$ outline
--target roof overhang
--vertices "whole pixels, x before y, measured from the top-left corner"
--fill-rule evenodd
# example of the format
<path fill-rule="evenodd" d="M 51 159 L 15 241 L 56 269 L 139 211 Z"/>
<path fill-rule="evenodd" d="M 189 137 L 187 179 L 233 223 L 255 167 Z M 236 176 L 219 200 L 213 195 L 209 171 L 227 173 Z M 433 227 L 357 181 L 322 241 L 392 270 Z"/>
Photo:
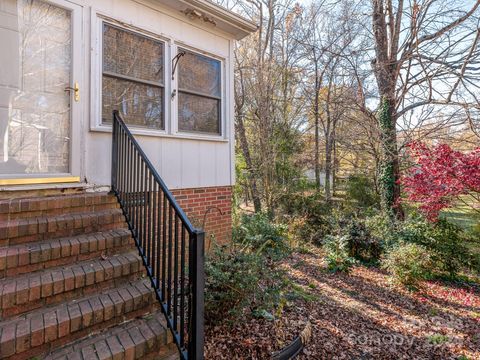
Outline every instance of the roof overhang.
<path fill-rule="evenodd" d="M 258 27 L 255 23 L 221 6 L 215 4 L 208 0 L 161 0 L 161 2 L 178 11 L 179 11 L 192 21 L 202 22 L 207 26 L 212 26 L 220 29 L 232 35 L 232 38 L 239 40 L 256 31 Z"/>

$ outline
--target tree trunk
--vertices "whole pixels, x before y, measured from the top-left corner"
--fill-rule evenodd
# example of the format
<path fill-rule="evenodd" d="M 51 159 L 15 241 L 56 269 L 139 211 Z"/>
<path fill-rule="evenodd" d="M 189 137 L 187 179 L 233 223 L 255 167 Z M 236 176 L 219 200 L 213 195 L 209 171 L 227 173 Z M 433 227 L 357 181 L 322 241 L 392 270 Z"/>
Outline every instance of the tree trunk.
<path fill-rule="evenodd" d="M 404 219 L 404 214 L 400 202 L 400 186 L 399 181 L 400 177 L 399 164 L 399 157 L 397 145 L 396 130 L 396 122 L 393 114 L 395 106 L 392 101 L 383 96 L 379 116 L 379 125 L 381 132 L 381 137 L 382 157 L 380 163 L 379 180 L 378 178 L 383 210 L 393 219 Z"/>
<path fill-rule="evenodd" d="M 261 204 L 260 197 L 258 189 L 254 172 L 253 163 L 249 148 L 248 143 L 246 136 L 245 127 L 243 121 L 243 119 L 240 115 L 237 119 L 237 132 L 241 147 L 244 158 L 245 158 L 246 166 L 249 176 L 248 175 L 252 196 L 252 200 L 254 205 L 254 209 L 256 213 L 261 212 Z"/>
<path fill-rule="evenodd" d="M 327 137 L 325 141 L 325 188 L 325 198 L 328 203 L 331 199 L 331 184 L 330 177 L 331 179 L 332 159 L 332 140 Z"/>
<path fill-rule="evenodd" d="M 381 137 L 382 156 L 379 174 L 379 186 L 381 194 L 382 204 L 382 209 L 392 218 L 403 219 L 403 212 L 400 205 L 399 162 L 399 157 L 397 145 L 396 130 L 396 106 L 395 93 L 397 62 L 396 48 L 389 54 L 390 43 L 389 42 L 384 4 L 383 0 L 373 0 L 373 14 L 372 19 L 375 41 L 375 52 L 376 56 L 373 66 L 381 101 L 380 108 L 380 112 L 378 118 Z"/>
<path fill-rule="evenodd" d="M 319 151 L 320 153 L 319 146 L 320 148 L 319 139 L 319 84 L 318 67 L 318 63 L 315 59 L 315 95 L 314 110 L 315 132 L 315 177 L 316 187 L 317 191 L 320 190 L 320 156 Z"/>
<path fill-rule="evenodd" d="M 338 166 L 337 153 L 337 148 L 336 144 L 335 137 L 334 135 L 333 146 L 333 158 L 332 163 L 333 161 L 332 174 L 332 196 L 335 197 L 337 181 L 336 180 L 337 170 Z"/>

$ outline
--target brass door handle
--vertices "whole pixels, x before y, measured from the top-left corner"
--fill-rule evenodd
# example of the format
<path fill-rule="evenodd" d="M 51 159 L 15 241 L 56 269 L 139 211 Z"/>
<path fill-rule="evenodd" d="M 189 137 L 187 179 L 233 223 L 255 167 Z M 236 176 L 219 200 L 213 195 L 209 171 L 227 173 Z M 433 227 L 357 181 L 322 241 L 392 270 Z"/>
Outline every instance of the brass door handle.
<path fill-rule="evenodd" d="M 80 91 L 79 87 L 78 82 L 75 82 L 74 87 L 67 87 L 66 86 L 65 91 L 74 91 L 74 99 L 77 103 L 80 99 Z"/>

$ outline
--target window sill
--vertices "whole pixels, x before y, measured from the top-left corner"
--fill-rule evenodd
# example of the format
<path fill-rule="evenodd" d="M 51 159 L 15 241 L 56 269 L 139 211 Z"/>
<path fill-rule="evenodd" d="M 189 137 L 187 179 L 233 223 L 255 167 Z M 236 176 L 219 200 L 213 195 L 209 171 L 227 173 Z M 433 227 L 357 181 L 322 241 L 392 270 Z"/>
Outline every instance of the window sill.
<path fill-rule="evenodd" d="M 203 134 L 181 133 L 170 134 L 163 130 L 144 129 L 136 128 L 129 128 L 133 135 L 146 136 L 164 138 L 179 139 L 190 140 L 207 141 L 228 143 L 229 139 L 222 136 L 211 136 Z M 111 133 L 112 131 L 112 126 L 99 125 L 90 129 L 91 132 L 96 132 Z"/>

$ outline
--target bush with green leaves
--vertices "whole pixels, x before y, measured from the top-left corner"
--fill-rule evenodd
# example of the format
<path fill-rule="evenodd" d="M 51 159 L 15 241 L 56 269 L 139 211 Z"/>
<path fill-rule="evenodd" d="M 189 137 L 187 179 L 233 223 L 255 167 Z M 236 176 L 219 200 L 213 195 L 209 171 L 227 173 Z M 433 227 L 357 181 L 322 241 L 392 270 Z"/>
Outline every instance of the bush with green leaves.
<path fill-rule="evenodd" d="M 245 314 L 266 314 L 271 313 L 273 308 L 279 303 L 284 285 L 284 273 L 275 267 L 272 261 L 267 260 L 264 256 L 244 250 L 230 250 L 225 247 L 215 246 L 213 250 L 207 257 L 205 264 L 206 281 L 205 294 L 205 317 L 207 322 L 214 323 L 225 321 L 232 321 Z"/>
<path fill-rule="evenodd" d="M 323 249 L 325 253 L 325 260 L 327 264 L 328 269 L 334 272 L 349 272 L 356 261 L 349 254 L 348 242 L 346 238 L 341 236 L 333 236 L 329 235 L 325 237 L 323 244 Z"/>
<path fill-rule="evenodd" d="M 399 228 L 396 233 L 397 240 L 400 242 L 407 242 L 421 245 L 428 249 L 431 255 L 435 270 L 439 272 L 446 272 L 449 276 L 453 277 L 464 267 L 469 267 L 473 258 L 466 245 L 469 240 L 467 235 L 460 227 L 445 220 L 441 219 L 434 223 L 428 222 L 423 216 L 415 215 L 405 221 Z"/>
<path fill-rule="evenodd" d="M 341 221 L 341 228 L 340 233 L 346 240 L 349 256 L 366 263 L 374 263 L 378 261 L 382 253 L 383 245 L 381 241 L 371 233 L 364 220 L 357 218 L 352 218 L 345 220 L 345 219 Z"/>
<path fill-rule="evenodd" d="M 288 218 L 290 223 L 293 227 L 292 231 L 299 242 L 304 242 L 320 244 L 325 235 L 331 234 L 334 230 L 335 223 L 335 219 L 332 215 L 332 205 L 325 202 L 323 193 L 315 192 L 310 194 L 298 193 L 289 194 L 281 198 L 284 216 Z"/>
<path fill-rule="evenodd" d="M 262 213 L 247 215 L 245 214 L 241 216 L 239 224 L 233 230 L 233 241 L 242 248 L 248 249 L 253 252 L 264 254 L 274 259 L 278 259 L 286 255 L 289 251 L 288 238 L 288 227 L 283 224 L 277 224 L 270 220 L 266 214 Z"/>
<path fill-rule="evenodd" d="M 353 206 L 364 209 L 367 208 L 379 208 L 380 202 L 380 198 L 378 194 L 375 189 L 375 185 L 373 180 L 369 177 L 365 175 L 359 174 L 349 175 L 345 185 L 346 198 Z"/>
<path fill-rule="evenodd" d="M 215 246 L 212 252 L 207 258 L 205 264 L 206 285 L 205 296 L 205 316 L 207 321 L 212 322 L 216 322 L 226 318 L 237 318 L 246 306 L 252 301 L 251 297 L 256 290 L 260 275 L 259 270 L 261 266 L 258 255 L 237 251 L 231 252 L 224 247 L 219 247 Z"/>
<path fill-rule="evenodd" d="M 373 235 L 381 240 L 387 250 L 393 248 L 399 244 L 408 243 L 417 244 L 426 248 L 430 254 L 434 270 L 438 273 L 447 273 L 450 277 L 454 277 L 463 268 L 474 268 L 478 262 L 472 252 L 468 250 L 468 245 L 471 240 L 470 235 L 456 225 L 449 222 L 447 220 L 441 219 L 434 223 L 430 222 L 424 217 L 413 211 L 403 222 L 391 223 L 387 218 L 380 215 L 370 218 L 366 220 L 366 226 Z"/>
<path fill-rule="evenodd" d="M 432 266 L 432 260 L 428 249 L 424 246 L 412 243 L 402 243 L 388 252 L 382 262 L 382 267 L 391 273 L 395 282 L 413 289 L 417 288 L 420 281 L 430 278 Z"/>
<path fill-rule="evenodd" d="M 431 250 L 433 259 L 439 266 L 440 270 L 446 272 L 453 277 L 465 266 L 469 266 L 472 257 L 466 245 L 468 241 L 465 233 L 460 227 L 445 220 L 439 220 L 433 228 L 432 236 L 428 238 L 424 245 Z"/>
<path fill-rule="evenodd" d="M 226 321 L 232 321 L 245 314 L 250 314 L 267 318 L 273 313 L 273 309 L 281 302 L 282 290 L 285 286 L 285 273 L 277 267 L 278 261 L 289 253 L 287 234 L 287 229 L 285 225 L 272 223 L 265 214 L 241 215 L 238 225 L 234 229 L 233 248 L 215 246 L 207 256 L 205 265 L 206 277 L 205 306 L 205 317 L 208 322 L 215 323 Z"/>
<path fill-rule="evenodd" d="M 386 216 L 379 212 L 375 214 L 366 218 L 365 221 L 365 225 L 371 235 L 377 239 L 383 244 L 383 248 L 386 249 L 390 248 L 398 243 L 398 239 L 396 235 L 397 228 L 397 224 L 392 223 L 390 219 Z"/>

